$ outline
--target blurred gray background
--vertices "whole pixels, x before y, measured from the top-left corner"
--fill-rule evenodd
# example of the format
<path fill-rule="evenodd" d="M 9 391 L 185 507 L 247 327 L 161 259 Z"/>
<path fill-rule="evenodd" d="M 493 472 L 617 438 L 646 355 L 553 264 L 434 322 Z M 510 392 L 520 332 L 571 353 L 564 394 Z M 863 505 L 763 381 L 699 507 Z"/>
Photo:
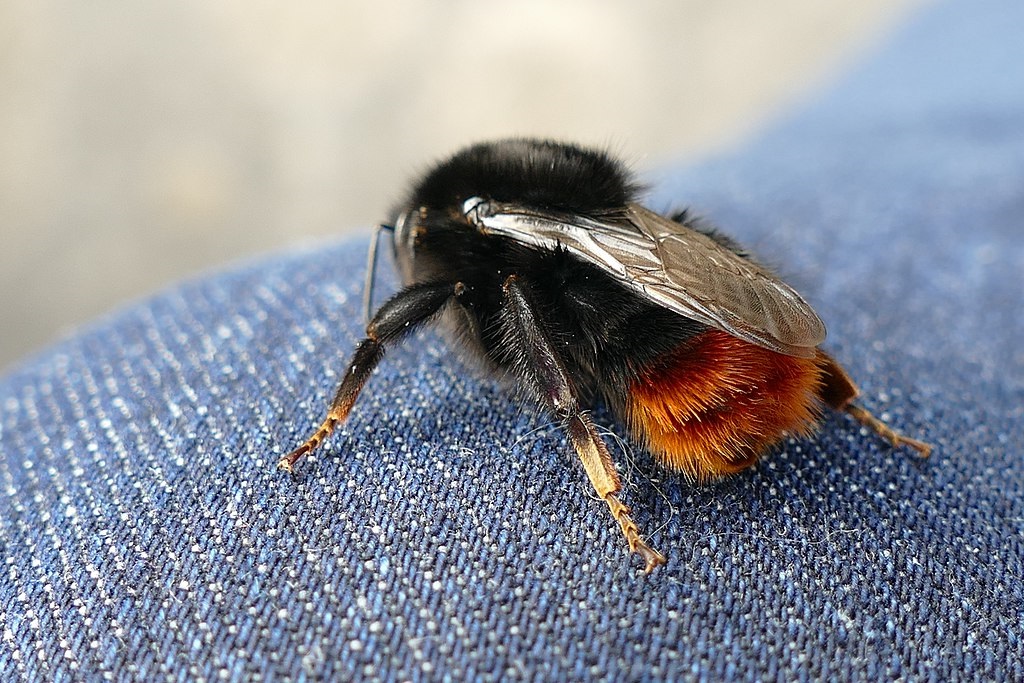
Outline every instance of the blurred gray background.
<path fill-rule="evenodd" d="M 93 0 L 0 0 L 0 369 L 94 316 L 185 276 L 298 241 L 369 228 L 402 193 L 410 176 L 461 145 L 484 138 L 517 134 L 549 136 L 608 146 L 641 169 L 705 154 L 739 141 L 855 59 L 922 0 L 690 0 L 674 2 L 326 2 Z"/>

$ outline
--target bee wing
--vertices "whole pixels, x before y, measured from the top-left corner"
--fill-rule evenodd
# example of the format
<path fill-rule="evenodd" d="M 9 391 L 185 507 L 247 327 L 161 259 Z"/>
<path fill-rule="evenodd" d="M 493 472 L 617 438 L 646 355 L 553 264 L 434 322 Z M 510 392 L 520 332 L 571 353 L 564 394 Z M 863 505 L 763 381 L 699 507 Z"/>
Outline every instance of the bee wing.
<path fill-rule="evenodd" d="M 549 213 L 507 203 L 493 202 L 472 198 L 463 205 L 467 217 L 485 233 L 502 235 L 527 244 L 549 248 L 561 247 L 612 274 L 646 298 L 680 314 L 760 346 L 793 356 L 814 357 L 816 347 L 825 340 L 825 327 L 813 310 L 792 288 L 764 269 L 703 234 L 633 203 L 627 206 L 624 216 L 606 220 L 574 215 Z"/>

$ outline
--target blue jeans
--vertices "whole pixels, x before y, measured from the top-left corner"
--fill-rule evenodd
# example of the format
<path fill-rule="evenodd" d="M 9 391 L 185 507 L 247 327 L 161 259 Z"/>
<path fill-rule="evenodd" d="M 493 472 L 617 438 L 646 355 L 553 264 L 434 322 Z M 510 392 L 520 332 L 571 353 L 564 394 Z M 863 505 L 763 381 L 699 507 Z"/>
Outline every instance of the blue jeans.
<path fill-rule="evenodd" d="M 174 288 L 83 330 L 0 380 L 0 667 L 5 679 L 315 679 L 684 678 L 707 679 L 1024 679 L 1021 632 L 1024 597 L 1023 339 L 1024 111 L 1020 2 L 930 5 L 870 60 L 799 113 L 735 152 L 693 167 L 654 172 L 656 211 L 689 204 L 782 270 L 830 325 L 827 347 L 863 386 L 866 406 L 937 447 L 929 462 L 892 449 L 844 416 L 829 414 L 815 438 L 786 441 L 756 468 L 717 485 L 696 486 L 656 471 L 643 451 L 625 445 L 614 451 L 636 519 L 670 562 L 648 578 L 641 575 L 557 424 L 515 401 L 502 385 L 469 369 L 443 335 L 425 329 L 388 355 L 344 426 L 291 478 L 273 467 L 317 423 L 362 329 L 360 298 L 365 239 L 288 253 Z M 599 410 L 595 418 L 615 435 L 625 432 Z"/>

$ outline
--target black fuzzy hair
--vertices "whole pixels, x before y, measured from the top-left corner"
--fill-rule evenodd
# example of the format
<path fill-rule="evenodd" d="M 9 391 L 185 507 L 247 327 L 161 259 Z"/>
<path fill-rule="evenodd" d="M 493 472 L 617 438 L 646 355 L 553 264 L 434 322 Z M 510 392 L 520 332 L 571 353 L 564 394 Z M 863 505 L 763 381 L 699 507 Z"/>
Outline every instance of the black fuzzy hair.
<path fill-rule="evenodd" d="M 514 202 L 535 208 L 587 214 L 598 214 L 620 209 L 632 200 L 639 188 L 633 183 L 625 166 L 602 151 L 547 140 L 527 139 L 511 139 L 475 144 L 458 152 L 429 171 L 414 189 L 409 202 L 410 206 L 440 209 L 459 205 L 467 198 L 477 196 L 490 200 Z"/>

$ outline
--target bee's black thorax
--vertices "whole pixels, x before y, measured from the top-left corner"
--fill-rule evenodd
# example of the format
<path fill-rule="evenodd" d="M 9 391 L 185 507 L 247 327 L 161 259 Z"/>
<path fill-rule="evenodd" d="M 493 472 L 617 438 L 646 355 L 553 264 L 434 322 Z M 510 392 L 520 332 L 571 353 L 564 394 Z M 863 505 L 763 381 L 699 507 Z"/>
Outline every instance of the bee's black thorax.
<path fill-rule="evenodd" d="M 460 338 L 497 368 L 508 370 L 519 361 L 506 345 L 507 334 L 503 327 L 503 282 L 514 274 L 543 320 L 544 332 L 562 355 L 584 396 L 602 395 L 613 400 L 644 365 L 700 331 L 705 327 L 645 300 L 596 267 L 563 250 L 538 249 L 507 238 L 483 234 L 465 220 L 446 211 L 430 210 L 416 215 L 416 225 L 410 229 L 411 240 L 405 245 L 396 244 L 396 252 L 407 284 L 441 281 L 462 282 L 465 288 L 454 305 L 454 319 Z"/>

